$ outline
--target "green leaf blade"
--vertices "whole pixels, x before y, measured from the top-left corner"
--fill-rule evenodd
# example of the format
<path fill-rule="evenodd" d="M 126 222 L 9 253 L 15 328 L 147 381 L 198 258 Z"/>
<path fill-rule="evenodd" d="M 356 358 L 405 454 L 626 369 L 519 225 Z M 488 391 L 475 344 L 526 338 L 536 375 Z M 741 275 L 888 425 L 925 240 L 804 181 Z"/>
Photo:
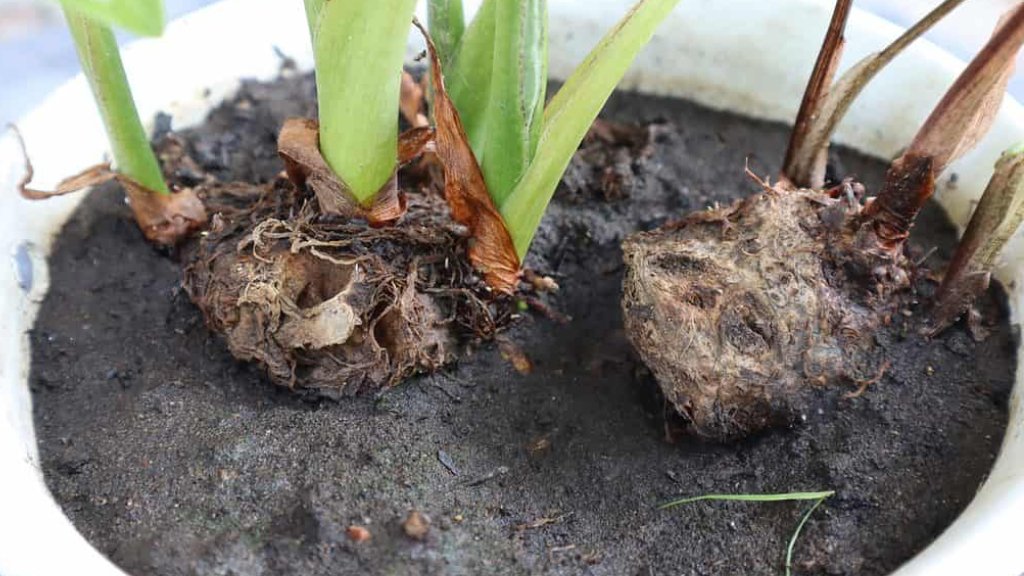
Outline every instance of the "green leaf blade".
<path fill-rule="evenodd" d="M 484 146 L 487 136 L 486 115 L 490 99 L 494 58 L 495 30 L 495 18 L 497 10 L 498 0 L 484 0 L 476 15 L 463 35 L 459 48 L 445 74 L 445 83 L 450 97 L 457 109 L 470 144 L 479 164 L 484 160 Z"/>
<path fill-rule="evenodd" d="M 320 123 L 320 149 L 327 163 L 360 202 L 367 206 L 377 193 L 392 177 L 396 164 L 400 82 L 406 42 L 416 0 L 352 0 L 340 1 L 306 0 L 307 17 L 312 31 Z"/>
<path fill-rule="evenodd" d="M 159 36 L 164 30 L 165 22 L 163 0 L 60 0 L 62 5 L 106 25 L 121 28 L 141 36 Z"/>
<path fill-rule="evenodd" d="M 519 2 L 499 2 L 496 13 L 495 26 L 494 54 L 489 101 L 486 112 L 487 137 L 484 144 L 481 165 L 491 197 L 499 205 L 506 199 L 531 162 L 540 134 L 547 83 L 547 8 L 545 0 L 523 0 Z"/>
<path fill-rule="evenodd" d="M 524 257 L 559 181 L 583 137 L 629 66 L 679 0 L 640 0 L 599 43 L 567 80 L 545 109 L 542 128 L 533 160 L 516 186 L 500 206 L 501 213 L 507 223 L 520 258 Z"/>
<path fill-rule="evenodd" d="M 443 65 L 447 66 L 454 56 L 461 42 L 465 27 L 462 0 L 428 0 L 428 29 L 436 46 Z"/>

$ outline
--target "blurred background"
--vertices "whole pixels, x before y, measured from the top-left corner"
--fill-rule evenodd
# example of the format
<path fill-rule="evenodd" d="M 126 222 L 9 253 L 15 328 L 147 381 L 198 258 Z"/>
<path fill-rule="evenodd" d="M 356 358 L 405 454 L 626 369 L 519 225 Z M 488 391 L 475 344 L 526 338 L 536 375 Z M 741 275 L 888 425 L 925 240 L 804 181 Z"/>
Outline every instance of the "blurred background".
<path fill-rule="evenodd" d="M 72 43 L 63 23 L 59 6 L 55 0 L 0 0 L 0 86 L 0 125 L 15 121 L 52 90 L 77 73 L 78 64 Z M 926 37 L 966 61 L 987 38 L 999 15 L 1021 0 L 967 0 Z M 902 26 L 907 26 L 936 5 L 940 0 L 855 0 L 855 6 L 875 13 Z M 214 2 L 216 0 L 165 0 L 165 6 L 170 20 Z M 1024 99 L 1024 74 L 1019 74 L 1012 80 L 1010 92 L 1020 99 Z M 131 41 L 130 36 L 121 33 L 120 42 Z M 297 0 L 291 0 L 300 11 L 303 4 Z"/>

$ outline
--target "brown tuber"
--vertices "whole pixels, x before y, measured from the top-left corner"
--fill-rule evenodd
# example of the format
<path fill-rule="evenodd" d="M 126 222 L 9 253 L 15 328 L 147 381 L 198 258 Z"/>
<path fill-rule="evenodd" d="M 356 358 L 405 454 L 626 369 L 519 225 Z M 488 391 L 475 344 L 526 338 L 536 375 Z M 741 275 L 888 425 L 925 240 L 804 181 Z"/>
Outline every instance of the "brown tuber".
<path fill-rule="evenodd" d="M 849 2 L 839 0 L 794 129 L 785 167 L 794 171 L 794 158 L 808 159 L 798 178 L 784 171 L 781 185 L 760 183 L 763 191 L 723 208 L 694 213 L 660 229 L 631 236 L 623 244 L 626 269 L 622 304 L 627 335 L 657 380 L 667 400 L 690 422 L 696 435 L 719 441 L 735 440 L 770 427 L 787 425 L 815 404 L 822 391 L 841 383 L 859 385 L 877 380 L 887 364 L 874 343 L 874 331 L 907 300 L 915 266 L 905 253 L 905 243 L 917 213 L 933 192 L 935 179 L 944 167 L 976 144 L 990 125 L 1003 93 L 1015 55 L 1024 40 L 1024 5 L 1012 10 L 932 113 L 906 153 L 894 161 L 878 198 L 861 204 L 862 186 L 849 180 L 827 191 L 798 186 L 815 178 L 823 151 L 803 137 L 820 107 L 842 43 L 842 25 Z"/>
<path fill-rule="evenodd" d="M 717 440 L 732 440 L 769 427 L 788 424 L 810 405 L 819 387 L 841 380 L 860 381 L 876 375 L 882 362 L 873 348 L 873 331 L 899 302 L 891 296 L 907 284 L 909 262 L 905 258 L 889 259 L 885 254 L 862 251 L 856 232 L 862 208 L 844 184 L 836 194 L 805 189 L 771 188 L 724 208 L 694 214 L 671 226 L 630 237 L 623 246 L 626 265 L 623 304 L 626 333 L 659 382 L 668 401 L 690 420 L 697 435 Z"/>

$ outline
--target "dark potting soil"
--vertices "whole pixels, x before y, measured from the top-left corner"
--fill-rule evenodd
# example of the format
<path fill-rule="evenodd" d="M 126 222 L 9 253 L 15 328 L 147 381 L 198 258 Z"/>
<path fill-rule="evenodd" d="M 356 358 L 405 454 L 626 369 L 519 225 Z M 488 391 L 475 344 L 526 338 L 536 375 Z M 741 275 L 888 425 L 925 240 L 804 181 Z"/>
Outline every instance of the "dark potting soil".
<path fill-rule="evenodd" d="M 794 550 L 794 568 L 800 574 L 878 574 L 887 572 L 930 543 L 968 503 L 989 469 L 1003 434 L 1014 362 L 1014 336 L 997 293 L 982 300 L 993 335 L 978 344 L 958 325 L 930 343 L 915 334 L 924 305 L 910 308 L 877 337 L 892 366 L 858 398 L 843 398 L 856 384 L 834 390 L 800 425 L 732 445 L 707 444 L 678 433 L 623 334 L 619 302 L 622 270 L 619 242 L 628 233 L 758 189 L 743 172 L 745 158 L 757 174 L 776 174 L 788 128 L 716 112 L 683 101 L 619 94 L 606 106 L 605 118 L 629 122 L 661 120 L 648 156 L 600 145 L 578 155 L 540 231 L 527 264 L 556 278 L 562 289 L 546 301 L 572 320 L 564 325 L 528 312 L 504 337 L 534 364 L 528 376 L 517 372 L 495 344 L 481 346 L 446 373 L 416 378 L 386 393 L 337 402 L 309 400 L 271 386 L 255 368 L 234 361 L 181 291 L 179 267 L 144 242 L 118 192 L 105 188 L 92 193 L 65 228 L 51 257 L 52 285 L 34 330 L 31 383 L 45 476 L 57 500 L 88 540 L 133 574 L 778 574 L 786 543 L 808 503 L 696 503 L 661 511 L 656 506 L 680 495 L 836 490 L 808 522 Z M 247 83 L 235 99 L 214 111 L 207 124 L 184 133 L 201 165 L 222 178 L 270 179 L 281 167 L 275 153 L 275 136 L 284 117 L 313 114 L 313 86 L 308 76 L 268 84 Z M 932 205 L 915 228 L 915 246 L 935 268 L 950 255 L 955 231 Z M 883 163 L 846 151 L 838 151 L 839 172 L 857 176 L 876 191 Z M 427 533 L 410 538 L 402 524 L 411 510 L 430 518 Z M 371 538 L 356 543 L 351 526 L 363 526 Z"/>

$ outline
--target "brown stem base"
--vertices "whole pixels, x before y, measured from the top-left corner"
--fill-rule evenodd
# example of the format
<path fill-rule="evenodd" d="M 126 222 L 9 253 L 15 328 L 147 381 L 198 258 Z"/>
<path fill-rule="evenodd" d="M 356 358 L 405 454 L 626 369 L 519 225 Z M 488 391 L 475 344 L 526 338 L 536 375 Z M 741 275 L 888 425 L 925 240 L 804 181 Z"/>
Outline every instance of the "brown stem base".
<path fill-rule="evenodd" d="M 876 377 L 883 364 L 872 335 L 898 305 L 908 283 L 910 263 L 898 252 L 880 248 L 871 226 L 865 225 L 859 203 L 850 195 L 816 191 L 772 189 L 767 190 L 725 208 L 693 214 L 676 224 L 628 238 L 624 244 L 626 267 L 623 302 L 626 333 L 655 376 L 668 401 L 691 422 L 696 435 L 720 441 L 734 440 L 771 427 L 789 425 L 809 409 L 822 388 L 842 382 L 864 382 Z"/>
<path fill-rule="evenodd" d="M 262 365 L 274 383 L 334 397 L 390 387 L 414 373 L 434 371 L 456 358 L 460 339 L 491 337 L 509 318 L 510 307 L 493 300 L 465 258 L 464 242 L 451 225 L 443 200 L 431 195 L 413 194 L 406 217 L 395 227 L 372 227 L 363 220 L 322 215 L 313 196 L 298 192 L 288 180 L 282 178 L 262 187 L 242 183 L 203 185 L 199 193 L 214 216 L 210 230 L 186 252 L 184 286 L 213 331 L 222 334 L 235 357 Z"/>

